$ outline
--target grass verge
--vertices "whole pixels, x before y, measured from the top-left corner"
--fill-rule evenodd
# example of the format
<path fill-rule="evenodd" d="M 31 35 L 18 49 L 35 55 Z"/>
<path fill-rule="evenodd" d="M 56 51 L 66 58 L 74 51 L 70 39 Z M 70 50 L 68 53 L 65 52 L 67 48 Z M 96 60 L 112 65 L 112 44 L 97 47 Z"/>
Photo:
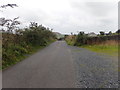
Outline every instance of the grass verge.
<path fill-rule="evenodd" d="M 108 55 L 115 56 L 117 57 L 118 55 L 118 45 L 85 45 L 80 47 L 85 48 L 86 48 L 92 51 L 99 53 L 104 53 Z"/>
<path fill-rule="evenodd" d="M 46 44 L 48 45 L 45 46 L 33 46 L 35 47 L 31 46 L 31 50 L 27 53 L 22 55 L 17 56 L 13 62 L 3 65 L 2 66 L 2 70 L 4 70 L 14 65 L 23 60 L 27 58 L 33 54 L 44 48 L 48 46 L 55 41 L 52 41 Z M 2 63 L 3 63 L 3 62 L 2 61 Z M 0 67 L 0 69 L 1 69 L 1 68 Z"/>

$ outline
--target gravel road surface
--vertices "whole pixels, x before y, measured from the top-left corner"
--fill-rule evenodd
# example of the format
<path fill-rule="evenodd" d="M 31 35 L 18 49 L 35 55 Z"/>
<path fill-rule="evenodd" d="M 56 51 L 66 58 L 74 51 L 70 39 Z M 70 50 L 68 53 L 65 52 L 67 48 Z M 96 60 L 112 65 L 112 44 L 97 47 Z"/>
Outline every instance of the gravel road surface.
<path fill-rule="evenodd" d="M 76 73 L 76 87 L 81 88 L 118 88 L 118 58 L 112 57 L 105 55 L 100 54 L 90 51 L 86 49 L 70 46 L 69 47 L 70 51 L 71 50 L 73 60 L 74 60 L 75 69 Z"/>
<path fill-rule="evenodd" d="M 68 46 L 65 42 L 66 41 L 56 41 L 47 47 L 41 50 L 28 58 L 9 68 L 3 71 L 3 75 L 2 73 L 3 78 L 2 83 L 3 81 L 3 88 L 117 88 L 118 86 L 118 62 L 117 58 L 107 57 L 109 56 L 101 55 L 96 53 L 85 49 L 72 46 Z"/>

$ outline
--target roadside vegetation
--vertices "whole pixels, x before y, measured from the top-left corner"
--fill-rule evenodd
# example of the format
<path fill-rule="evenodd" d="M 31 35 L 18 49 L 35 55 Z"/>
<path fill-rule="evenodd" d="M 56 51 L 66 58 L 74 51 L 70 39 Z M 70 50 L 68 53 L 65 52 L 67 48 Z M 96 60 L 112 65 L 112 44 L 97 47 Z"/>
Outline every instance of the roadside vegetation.
<path fill-rule="evenodd" d="M 56 37 L 56 36 L 52 31 L 52 29 L 47 28 L 42 25 L 38 25 L 38 23 L 34 22 L 30 22 L 30 25 L 28 27 L 21 29 L 20 30 L 19 25 L 23 22 L 18 21 L 19 17 L 17 17 L 13 19 L 7 19 L 3 17 L 0 17 L 0 36 L 2 33 L 2 37 L 0 37 L 0 46 L 1 44 L 0 52 L 2 56 L 0 58 L 2 57 L 2 62 L 1 61 L 0 64 L 3 63 L 2 64 L 2 68 L 1 65 L 0 65 L 0 69 L 4 69 L 10 66 L 15 64 L 20 61 L 37 51 L 45 47 L 51 43 L 55 41 Z M 19 7 L 16 4 L 8 4 L 0 6 L 0 9 L 1 11 L 5 9 L 3 8 L 12 7 L 10 8 Z"/>
<path fill-rule="evenodd" d="M 12 26 L 16 26 L 19 22 L 16 20 L 11 21 L 13 20 L 6 22 L 7 26 L 6 25 L 7 29 L 8 30 L 2 30 L 2 68 L 4 69 L 22 60 L 26 57 L 40 49 L 48 45 L 54 41 L 55 41 L 55 36 L 54 34 L 50 29 L 38 24 L 34 22 L 31 22 L 29 27 L 27 28 L 22 29 L 18 29 Z M 9 22 L 9 27 L 8 25 Z"/>
<path fill-rule="evenodd" d="M 118 56 L 118 43 L 116 42 L 112 44 L 114 45 L 108 45 L 110 44 L 106 42 L 106 44 L 90 45 L 85 45 L 80 47 L 85 48 L 86 48 L 93 51 L 100 53 L 104 53 L 112 56 Z M 108 41 L 111 42 L 113 41 Z"/>
<path fill-rule="evenodd" d="M 79 34 L 77 35 L 66 35 L 65 39 L 69 46 L 70 45 L 77 46 L 79 47 L 86 48 L 93 51 L 100 53 L 104 53 L 112 56 L 118 56 L 118 46 L 119 46 L 118 44 L 119 40 L 120 30 L 116 31 L 115 33 L 112 33 L 110 30 L 110 32 L 106 34 L 103 32 L 99 32 L 101 33 L 96 36 L 91 36 L 93 37 L 88 36 L 88 34 L 86 34 L 83 32 L 79 32 Z"/>
<path fill-rule="evenodd" d="M 74 35 L 66 35 L 65 37 L 65 41 L 66 41 L 68 45 L 74 45 L 75 44 L 76 36 Z"/>

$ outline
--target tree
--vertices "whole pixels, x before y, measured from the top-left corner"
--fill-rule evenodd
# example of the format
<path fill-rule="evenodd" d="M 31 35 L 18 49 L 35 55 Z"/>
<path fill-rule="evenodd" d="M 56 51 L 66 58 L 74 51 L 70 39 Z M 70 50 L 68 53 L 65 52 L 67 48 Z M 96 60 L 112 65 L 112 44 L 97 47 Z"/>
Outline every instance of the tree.
<path fill-rule="evenodd" d="M 4 5 L 0 6 L 0 8 L 1 8 L 12 7 L 10 8 L 18 7 L 17 4 L 6 4 L 8 5 Z"/>
<path fill-rule="evenodd" d="M 14 32 L 12 31 L 14 30 L 18 27 L 16 26 L 20 24 L 21 23 L 17 20 L 19 17 L 16 18 L 12 19 L 14 20 L 10 19 L 0 18 L 0 26 L 8 27 L 7 28 L 7 30 L 10 34 L 10 32 Z"/>
<path fill-rule="evenodd" d="M 38 27 L 38 23 L 34 22 L 30 22 L 30 23 L 29 27 L 32 28 Z"/>
<path fill-rule="evenodd" d="M 112 35 L 112 31 L 108 31 L 110 32 L 106 35 Z"/>
<path fill-rule="evenodd" d="M 102 36 L 106 34 L 104 33 L 106 32 L 100 31 L 100 35 L 102 35 Z"/>
<path fill-rule="evenodd" d="M 38 25 L 38 23 L 32 22 L 31 22 L 28 29 L 27 27 L 24 32 L 23 30 L 23 37 L 25 41 L 26 43 L 27 41 L 27 44 L 35 45 L 39 45 L 43 46 L 47 45 L 48 41 L 49 41 L 53 38 L 55 38 L 55 36 L 52 32 L 52 31 L 48 29 L 50 28 L 47 28 L 41 25 Z"/>
<path fill-rule="evenodd" d="M 79 34 L 77 36 L 76 40 L 75 45 L 79 45 L 77 46 L 82 45 L 83 45 L 87 43 L 87 35 L 83 32 L 79 32 Z"/>
<path fill-rule="evenodd" d="M 0 26 L 4 26 L 8 21 L 12 21 L 10 19 L 0 18 Z M 12 7 L 10 8 L 18 7 L 17 4 L 9 4 L 5 5 L 1 5 L 0 8 L 1 8 Z M 15 19 L 19 18 L 17 17 L 18 18 L 13 18 Z"/>

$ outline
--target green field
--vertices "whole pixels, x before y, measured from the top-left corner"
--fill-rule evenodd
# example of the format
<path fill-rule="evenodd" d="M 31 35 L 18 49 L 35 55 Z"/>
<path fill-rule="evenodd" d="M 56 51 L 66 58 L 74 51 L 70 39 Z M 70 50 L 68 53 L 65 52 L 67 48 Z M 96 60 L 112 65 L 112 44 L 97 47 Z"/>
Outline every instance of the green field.
<path fill-rule="evenodd" d="M 80 47 L 85 48 L 86 48 L 92 51 L 94 51 L 100 53 L 104 53 L 108 55 L 114 56 L 118 56 L 118 45 L 85 45 Z"/>

